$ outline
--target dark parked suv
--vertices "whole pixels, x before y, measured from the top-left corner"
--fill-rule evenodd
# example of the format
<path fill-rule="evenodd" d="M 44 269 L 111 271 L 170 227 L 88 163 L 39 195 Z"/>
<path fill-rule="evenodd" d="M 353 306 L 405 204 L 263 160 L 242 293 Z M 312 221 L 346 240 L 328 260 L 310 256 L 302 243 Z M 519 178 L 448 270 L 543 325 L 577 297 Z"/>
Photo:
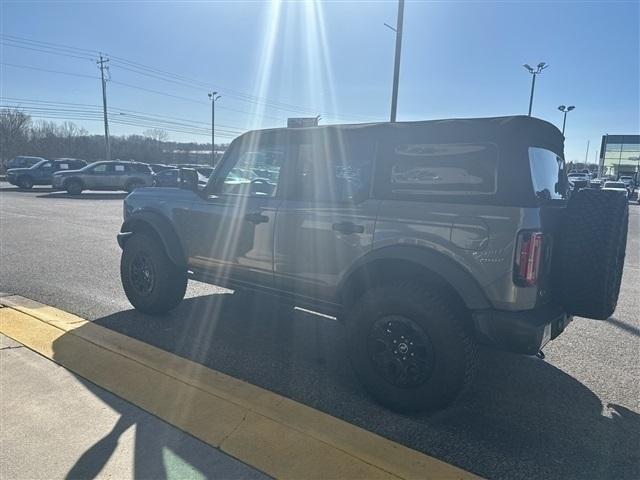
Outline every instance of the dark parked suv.
<path fill-rule="evenodd" d="M 184 172 L 180 183 L 190 189 L 142 189 L 131 194 L 124 201 L 124 222 L 117 240 L 122 248 L 121 277 L 125 293 L 136 309 L 150 314 L 165 312 L 180 304 L 189 278 L 239 289 L 272 293 L 295 305 L 333 315 L 345 324 L 351 362 L 364 387 L 381 403 L 396 410 L 409 411 L 438 408 L 451 402 L 470 385 L 476 366 L 477 343 L 532 356 L 563 331 L 574 315 L 605 319 L 615 310 L 624 260 L 628 214 L 627 200 L 616 192 L 583 189 L 568 197 L 562 133 L 553 125 L 531 117 L 503 117 L 265 130 L 247 133 L 234 141 L 202 191 L 197 188 L 197 176 Z"/>
<path fill-rule="evenodd" d="M 52 181 L 52 177 L 55 172 L 80 169 L 86 166 L 86 162 L 81 160 L 65 158 L 54 160 L 43 160 L 28 168 L 16 168 L 7 170 L 7 181 L 12 184 L 24 189 L 30 189 L 35 185 L 51 185 Z"/>
<path fill-rule="evenodd" d="M 140 187 L 151 186 L 152 182 L 152 172 L 149 165 L 143 163 L 114 161 L 102 161 L 93 163 L 79 170 L 59 172 L 53 175 L 52 186 L 56 189 L 63 189 L 72 194 L 79 194 L 84 190 L 122 190 L 130 192 Z"/>

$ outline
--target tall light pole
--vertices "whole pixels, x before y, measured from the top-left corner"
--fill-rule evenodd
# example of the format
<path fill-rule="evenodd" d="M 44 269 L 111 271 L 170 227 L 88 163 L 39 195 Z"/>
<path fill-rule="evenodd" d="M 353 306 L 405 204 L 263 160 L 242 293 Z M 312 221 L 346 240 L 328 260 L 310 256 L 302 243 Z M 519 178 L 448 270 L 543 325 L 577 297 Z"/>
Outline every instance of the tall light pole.
<path fill-rule="evenodd" d="M 522 65 L 532 76 L 532 82 L 529 105 L 528 116 L 531 116 L 535 85 L 536 77 L 538 75 L 549 66 L 544 62 L 540 62 L 535 69 L 527 64 Z"/>
<path fill-rule="evenodd" d="M 215 91 L 207 94 L 211 102 L 211 126 L 212 134 L 211 132 L 212 150 L 212 166 L 215 166 L 215 159 L 216 161 L 215 154 L 215 102 L 222 97 L 217 94 L 219 93 Z"/>
<path fill-rule="evenodd" d="M 562 130 L 562 133 L 564 136 L 566 123 L 567 113 L 575 109 L 575 106 L 570 106 L 566 107 L 565 105 L 562 105 L 558 106 L 558 110 L 560 110 L 564 114 Z"/>
<path fill-rule="evenodd" d="M 401 52 L 403 27 L 404 5 L 404 0 L 398 0 L 398 7 L 397 22 L 396 29 L 385 23 L 385 25 L 396 33 L 396 39 L 393 82 L 391 105 L 390 122 L 396 122 L 397 103 L 399 76 Z"/>

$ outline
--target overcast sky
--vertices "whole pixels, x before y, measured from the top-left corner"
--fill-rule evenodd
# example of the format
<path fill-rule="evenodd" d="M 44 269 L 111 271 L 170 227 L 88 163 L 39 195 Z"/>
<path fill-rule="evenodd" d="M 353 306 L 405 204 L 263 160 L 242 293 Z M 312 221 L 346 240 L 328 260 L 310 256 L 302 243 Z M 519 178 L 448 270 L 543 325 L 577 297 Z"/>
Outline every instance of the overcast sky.
<path fill-rule="evenodd" d="M 2 37 L 1 58 L 2 105 L 18 103 L 38 114 L 62 121 L 67 117 L 95 133 L 101 133 L 101 88 L 95 58 L 99 50 L 109 56 L 111 80 L 107 86 L 113 134 L 141 133 L 147 124 L 161 124 L 170 130 L 170 139 L 207 142 L 211 111 L 207 93 L 215 89 L 223 96 L 216 104 L 217 142 L 223 142 L 245 129 L 284 125 L 288 116 L 322 115 L 321 123 L 387 120 L 389 111 L 395 36 L 383 23 L 395 25 L 397 2 L 134 2 L 0 1 Z M 560 104 L 576 105 L 567 122 L 566 159 L 584 159 L 587 140 L 591 141 L 589 160 L 593 160 L 602 134 L 638 134 L 640 129 L 640 2 L 471 1 L 406 2 L 398 120 L 510 115 L 527 113 L 531 77 L 521 64 L 545 61 L 550 65 L 537 80 L 534 115 L 561 126 Z M 74 47 L 62 49 L 51 43 Z"/>

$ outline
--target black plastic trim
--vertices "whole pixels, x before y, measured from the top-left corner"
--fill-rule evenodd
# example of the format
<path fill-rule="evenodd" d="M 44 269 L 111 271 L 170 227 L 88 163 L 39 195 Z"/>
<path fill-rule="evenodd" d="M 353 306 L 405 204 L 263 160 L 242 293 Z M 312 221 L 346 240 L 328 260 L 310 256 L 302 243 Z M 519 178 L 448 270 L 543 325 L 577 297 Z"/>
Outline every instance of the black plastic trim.
<path fill-rule="evenodd" d="M 534 355 L 538 353 L 547 342 L 557 337 L 574 318 L 557 305 L 552 304 L 532 310 L 518 311 L 484 310 L 472 312 L 473 322 L 478 339 L 481 343 L 489 345 L 499 349 L 521 354 Z"/>

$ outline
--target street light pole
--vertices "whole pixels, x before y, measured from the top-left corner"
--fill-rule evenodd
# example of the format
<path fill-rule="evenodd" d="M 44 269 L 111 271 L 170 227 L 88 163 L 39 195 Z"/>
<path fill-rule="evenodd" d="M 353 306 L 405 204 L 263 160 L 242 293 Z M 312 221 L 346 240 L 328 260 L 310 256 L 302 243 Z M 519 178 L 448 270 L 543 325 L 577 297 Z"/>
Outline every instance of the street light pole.
<path fill-rule="evenodd" d="M 394 69 L 392 93 L 390 122 L 396 122 L 397 103 L 399 76 L 401 54 L 402 38 L 403 25 L 404 7 L 404 0 L 399 0 L 398 4 L 397 25 L 395 29 L 385 23 L 386 26 L 395 31 L 396 35 L 395 57 L 394 64 Z"/>
<path fill-rule="evenodd" d="M 567 114 L 574 109 L 575 109 L 575 106 L 570 106 L 566 107 L 565 105 L 562 105 L 558 106 L 558 110 L 560 110 L 564 114 L 562 130 L 562 133 L 564 136 L 566 123 Z"/>
<path fill-rule="evenodd" d="M 544 62 L 540 62 L 535 69 L 527 64 L 522 65 L 532 76 L 532 83 L 530 97 L 529 105 L 528 116 L 531 116 L 535 86 L 536 76 L 540 74 L 544 69 L 549 66 Z"/>
<path fill-rule="evenodd" d="M 212 134 L 211 132 L 212 150 L 212 166 L 215 166 L 215 159 L 216 161 L 215 152 L 215 102 L 221 97 L 216 90 L 213 92 L 208 94 L 208 96 L 211 101 L 211 126 Z"/>

